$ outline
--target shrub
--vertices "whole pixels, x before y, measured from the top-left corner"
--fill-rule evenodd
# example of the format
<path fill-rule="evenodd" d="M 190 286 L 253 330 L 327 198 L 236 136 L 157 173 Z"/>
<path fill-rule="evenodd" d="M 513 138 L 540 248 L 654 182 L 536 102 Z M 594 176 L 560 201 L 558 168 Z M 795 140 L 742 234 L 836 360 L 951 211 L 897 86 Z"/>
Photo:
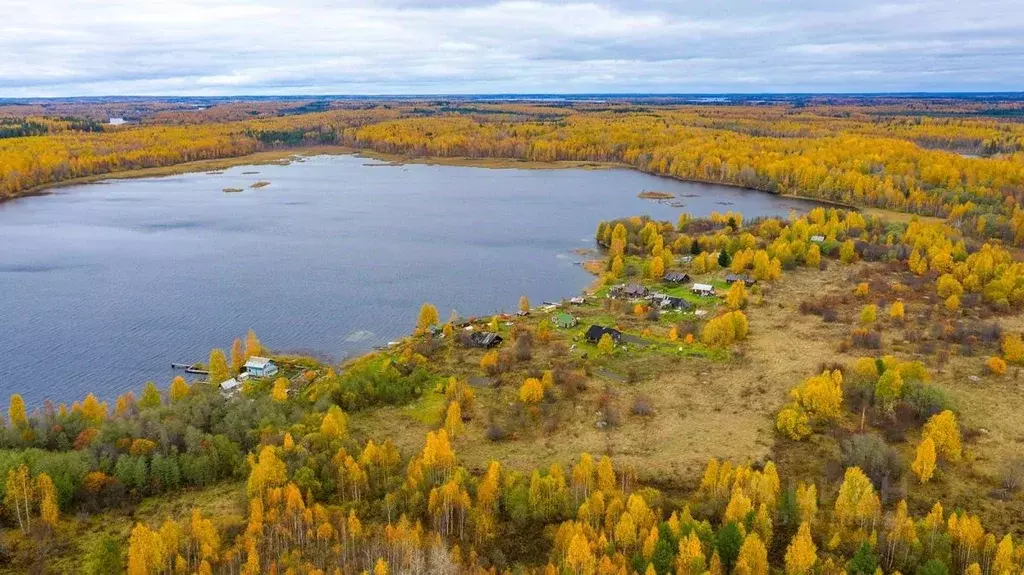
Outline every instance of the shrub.
<path fill-rule="evenodd" d="M 1006 362 L 996 356 L 992 356 L 986 361 L 986 366 L 990 374 L 997 376 L 1001 376 L 1005 374 L 1007 367 Z"/>
<path fill-rule="evenodd" d="M 776 427 L 778 431 L 787 437 L 794 440 L 801 440 L 811 435 L 811 429 L 809 425 L 809 419 L 807 415 L 799 406 L 794 404 L 786 407 L 781 410 L 777 416 Z"/>
<path fill-rule="evenodd" d="M 889 310 L 890 320 L 894 321 L 903 322 L 905 318 L 904 302 L 900 301 L 896 301 L 891 305 Z"/>
<path fill-rule="evenodd" d="M 1004 488 L 1011 492 L 1015 492 L 1024 486 L 1024 457 L 1016 457 L 1005 463 L 1001 473 L 1002 477 L 1002 483 Z"/>
<path fill-rule="evenodd" d="M 845 468 L 858 467 L 870 478 L 877 488 L 881 489 L 885 485 L 896 482 L 902 477 L 906 467 L 904 462 L 897 451 L 885 443 L 882 439 L 872 435 L 863 434 L 851 437 L 840 444 L 841 460 Z"/>
<path fill-rule="evenodd" d="M 516 339 L 513 352 L 516 360 L 521 362 L 528 361 L 532 358 L 532 351 L 533 337 L 531 332 L 521 332 Z"/>
<path fill-rule="evenodd" d="M 880 332 L 866 329 L 855 329 L 851 336 L 851 344 L 855 347 L 870 349 L 880 349 L 882 346 L 882 336 Z"/>
<path fill-rule="evenodd" d="M 631 411 L 632 415 L 645 416 L 653 415 L 653 408 L 650 398 L 642 394 L 638 394 L 634 399 Z"/>
<path fill-rule="evenodd" d="M 860 323 L 864 325 L 869 325 L 874 323 L 877 318 L 877 306 L 873 304 L 870 304 L 863 307 L 860 314 Z"/>
<path fill-rule="evenodd" d="M 507 437 L 507 433 L 502 426 L 495 422 L 490 422 L 486 431 L 486 436 L 488 440 L 495 442 L 503 440 Z"/>
<path fill-rule="evenodd" d="M 937 386 L 915 381 L 905 383 L 903 391 L 903 402 L 914 411 L 917 417 L 922 421 L 944 411 L 953 409 L 954 405 L 952 400 L 944 390 Z"/>
<path fill-rule="evenodd" d="M 1009 363 L 1017 365 L 1024 363 L 1024 341 L 1022 341 L 1021 335 L 1017 333 L 1011 333 L 1004 336 L 1001 346 L 1005 359 Z"/>
<path fill-rule="evenodd" d="M 544 389 L 541 381 L 535 378 L 528 378 L 519 390 L 519 397 L 522 402 L 528 404 L 532 404 L 539 403 L 544 397 Z"/>

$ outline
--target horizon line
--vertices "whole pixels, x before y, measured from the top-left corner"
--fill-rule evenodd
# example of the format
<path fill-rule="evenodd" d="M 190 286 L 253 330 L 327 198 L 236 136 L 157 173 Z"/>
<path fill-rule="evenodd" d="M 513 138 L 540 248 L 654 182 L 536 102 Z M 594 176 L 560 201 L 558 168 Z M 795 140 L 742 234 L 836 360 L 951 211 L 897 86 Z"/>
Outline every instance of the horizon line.
<path fill-rule="evenodd" d="M 811 92 L 807 91 L 786 92 L 778 91 L 754 92 L 633 92 L 623 91 L 601 92 L 528 92 L 426 93 L 333 94 L 329 93 L 307 94 L 259 94 L 189 95 L 160 94 L 148 95 L 97 95 L 0 97 L 0 102 L 43 100 L 162 99 L 283 99 L 316 98 L 349 99 L 355 100 L 448 98 L 459 99 L 485 98 L 506 99 L 512 98 L 525 99 L 583 98 L 604 97 L 684 98 L 737 97 L 749 98 L 758 97 L 824 97 L 831 96 L 854 97 L 882 97 L 967 96 L 1024 96 L 1024 90 L 986 91 L 924 91 Z"/>

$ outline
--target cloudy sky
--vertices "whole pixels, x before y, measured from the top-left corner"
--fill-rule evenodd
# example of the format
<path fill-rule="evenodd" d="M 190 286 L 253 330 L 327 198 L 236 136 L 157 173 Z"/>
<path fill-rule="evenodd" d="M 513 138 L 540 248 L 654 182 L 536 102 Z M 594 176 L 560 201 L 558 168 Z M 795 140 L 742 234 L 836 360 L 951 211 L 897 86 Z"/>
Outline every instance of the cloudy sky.
<path fill-rule="evenodd" d="M 0 0 L 0 97 L 101 95 L 374 94 L 660 92 L 665 93 L 748 92 L 1024 91 L 1024 0 L 608 0 L 602 1 L 374 0 Z"/>

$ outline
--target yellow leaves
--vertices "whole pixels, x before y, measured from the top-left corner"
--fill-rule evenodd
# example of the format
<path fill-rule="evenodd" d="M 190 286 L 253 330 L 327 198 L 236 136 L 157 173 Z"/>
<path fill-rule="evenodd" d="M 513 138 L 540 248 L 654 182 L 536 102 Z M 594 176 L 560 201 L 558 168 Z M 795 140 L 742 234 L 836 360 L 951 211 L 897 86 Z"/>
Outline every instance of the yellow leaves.
<path fill-rule="evenodd" d="M 1019 365 L 1024 364 L 1024 343 L 1019 333 L 1008 333 L 1004 335 L 1001 345 L 1001 348 L 1006 361 L 1011 364 Z"/>
<path fill-rule="evenodd" d="M 901 375 L 899 369 L 886 369 L 879 378 L 875 386 L 875 397 L 884 410 L 891 411 L 894 407 L 897 400 L 901 397 L 904 383 Z"/>
<path fill-rule="evenodd" d="M 904 305 L 903 301 L 895 301 L 890 307 L 889 312 L 890 320 L 894 321 L 903 322 L 905 314 Z"/>
<path fill-rule="evenodd" d="M 796 504 L 800 522 L 802 523 L 813 524 L 817 518 L 818 506 L 818 495 L 815 483 L 807 484 L 800 483 L 796 490 Z"/>
<path fill-rule="evenodd" d="M 819 245 L 813 242 L 808 248 L 804 258 L 804 262 L 807 267 L 816 268 L 820 266 L 821 262 L 821 251 Z"/>
<path fill-rule="evenodd" d="M 190 393 L 190 388 L 184 377 L 180 376 L 176 376 L 172 381 L 169 390 L 169 397 L 171 402 L 174 403 L 186 397 Z"/>
<path fill-rule="evenodd" d="M 933 440 L 937 453 L 950 462 L 958 462 L 961 457 L 961 437 L 958 423 L 952 411 L 947 410 L 932 416 L 925 425 L 923 436 Z"/>
<path fill-rule="evenodd" d="M 934 441 L 931 437 L 925 437 L 921 443 L 917 446 L 915 458 L 911 466 L 912 471 L 918 476 L 919 480 L 922 484 L 926 483 L 931 479 L 934 474 L 936 466 L 936 449 Z"/>
<path fill-rule="evenodd" d="M 233 342 L 230 352 L 230 357 L 231 373 L 236 374 L 240 372 L 247 360 L 247 358 L 243 350 L 241 339 L 236 338 Z M 259 355 L 258 353 L 253 355 Z"/>
<path fill-rule="evenodd" d="M 812 421 L 825 422 L 835 421 L 842 416 L 842 373 L 838 370 L 830 372 L 826 370 L 822 374 L 809 378 L 791 390 L 790 397 L 795 401 L 781 410 L 776 418 L 776 430 L 793 440 L 801 440 L 809 436 L 812 432 L 810 425 Z"/>
<path fill-rule="evenodd" d="M 290 384 L 289 379 L 282 377 L 275 379 L 272 389 L 271 394 L 272 399 L 276 402 L 282 402 L 287 401 Z"/>
<path fill-rule="evenodd" d="M 848 528 L 857 527 L 866 529 L 872 525 L 881 510 L 881 504 L 873 485 L 864 473 L 858 467 L 852 467 L 847 469 L 834 506 L 835 518 L 840 526 Z"/>
<path fill-rule="evenodd" d="M 991 356 L 986 362 L 986 367 L 989 373 L 996 376 L 1002 376 L 1006 373 L 1007 366 L 1006 362 L 995 356 Z"/>
<path fill-rule="evenodd" d="M 417 321 L 417 330 L 419 333 L 423 333 L 432 326 L 439 324 L 439 317 L 437 308 L 433 305 L 429 303 L 425 303 L 421 306 Z"/>
<path fill-rule="evenodd" d="M 320 428 L 320 434 L 329 440 L 333 440 L 344 439 L 347 435 L 347 417 L 339 406 L 332 405 L 322 420 Z"/>
<path fill-rule="evenodd" d="M 859 317 L 861 325 L 871 325 L 877 320 L 877 306 L 873 304 L 863 306 Z"/>
<path fill-rule="evenodd" d="M 746 306 L 748 298 L 744 281 L 735 281 L 727 292 L 725 298 L 726 305 L 732 310 L 738 310 Z"/>
<path fill-rule="evenodd" d="M 859 297 L 866 297 L 869 293 L 870 290 L 869 285 L 865 282 L 860 282 L 854 290 L 854 294 Z"/>
<path fill-rule="evenodd" d="M 701 333 L 702 342 L 713 347 L 726 347 L 735 341 L 745 339 L 748 331 L 748 320 L 743 312 L 738 310 L 723 314 L 708 321 L 705 325 Z"/>
<path fill-rule="evenodd" d="M 785 556 L 785 571 L 787 575 L 803 575 L 810 572 L 817 562 L 817 547 L 812 540 L 809 524 L 805 522 L 801 524 L 795 536 L 787 549 Z"/>
<path fill-rule="evenodd" d="M 738 524 L 743 524 L 747 516 L 752 510 L 753 506 L 749 496 L 748 498 L 741 487 L 733 488 L 732 495 L 724 513 L 723 520 L 723 524 L 734 522 Z"/>
<path fill-rule="evenodd" d="M 945 309 L 950 312 L 956 312 L 960 307 L 960 300 L 958 296 L 954 294 L 945 299 L 944 304 Z"/>
<path fill-rule="evenodd" d="M 223 382 L 228 380 L 233 374 L 229 374 L 227 359 L 223 350 L 215 348 L 211 350 L 208 362 L 209 380 L 212 385 L 218 385 Z"/>
<path fill-rule="evenodd" d="M 50 477 L 45 473 L 40 473 L 36 479 L 36 488 L 39 500 L 40 519 L 51 529 L 55 527 L 59 517 L 59 509 L 57 501 L 57 496 L 54 484 Z"/>
<path fill-rule="evenodd" d="M 531 305 L 529 299 L 524 295 L 520 297 L 518 304 L 519 311 L 524 312 L 529 312 L 531 309 Z"/>
<path fill-rule="evenodd" d="M 521 402 L 528 404 L 536 404 L 543 400 L 544 396 L 544 388 L 540 380 L 533 378 L 527 378 L 519 391 L 519 397 Z"/>
<path fill-rule="evenodd" d="M 464 427 L 462 419 L 460 403 L 457 401 L 451 401 L 448 406 L 444 423 L 444 427 L 450 438 L 454 439 L 463 432 Z"/>
<path fill-rule="evenodd" d="M 857 260 L 857 255 L 854 242 L 849 239 L 841 244 L 839 251 L 840 260 L 844 263 L 850 264 Z"/>
<path fill-rule="evenodd" d="M 741 548 L 736 562 L 735 575 L 768 575 L 769 571 L 769 566 L 766 546 L 757 533 L 750 533 L 745 539 Z"/>
<path fill-rule="evenodd" d="M 107 413 L 107 404 L 104 402 L 99 402 L 97 398 L 90 392 L 82 402 L 81 410 L 83 418 L 92 425 L 98 425 L 106 419 Z"/>
<path fill-rule="evenodd" d="M 27 425 L 27 418 L 24 401 L 20 394 L 11 394 L 8 411 L 8 421 L 17 428 L 21 428 Z"/>
<path fill-rule="evenodd" d="M 703 552 L 700 540 L 695 531 L 691 531 L 687 537 L 680 537 L 679 544 L 677 562 L 677 573 L 688 575 L 701 575 L 705 569 L 705 556 Z"/>
<path fill-rule="evenodd" d="M 263 446 L 257 458 L 250 457 L 250 473 L 247 483 L 247 492 L 250 498 L 259 497 L 268 489 L 282 485 L 287 480 L 287 469 L 285 463 L 278 458 L 275 449 L 270 446 Z"/>
<path fill-rule="evenodd" d="M 499 357 L 497 350 L 490 350 L 483 355 L 480 361 L 480 365 L 481 369 L 488 373 L 492 372 L 497 366 Z"/>
<path fill-rule="evenodd" d="M 951 296 L 960 296 L 964 290 L 960 283 L 951 274 L 943 274 L 937 281 L 937 292 L 940 297 L 945 299 Z"/>
<path fill-rule="evenodd" d="M 142 523 L 136 523 L 131 533 L 129 540 L 127 575 L 150 575 L 162 566 L 163 560 L 162 546 L 158 534 L 152 531 Z"/>
<path fill-rule="evenodd" d="M 664 276 L 665 270 L 664 259 L 661 257 L 659 252 L 658 256 L 651 258 L 648 267 L 648 277 L 653 280 L 659 280 Z"/>
<path fill-rule="evenodd" d="M 151 453 L 157 446 L 156 442 L 143 438 L 139 438 L 132 441 L 129 449 L 129 453 L 134 456 L 142 456 Z"/>
<path fill-rule="evenodd" d="M 604 333 L 599 340 L 597 347 L 600 352 L 605 355 L 609 355 L 614 352 L 615 343 L 611 335 L 607 333 Z"/>
<path fill-rule="evenodd" d="M 998 545 L 992 565 L 991 572 L 994 575 L 1013 575 L 1015 568 L 1014 545 L 1011 535 L 1007 533 Z"/>

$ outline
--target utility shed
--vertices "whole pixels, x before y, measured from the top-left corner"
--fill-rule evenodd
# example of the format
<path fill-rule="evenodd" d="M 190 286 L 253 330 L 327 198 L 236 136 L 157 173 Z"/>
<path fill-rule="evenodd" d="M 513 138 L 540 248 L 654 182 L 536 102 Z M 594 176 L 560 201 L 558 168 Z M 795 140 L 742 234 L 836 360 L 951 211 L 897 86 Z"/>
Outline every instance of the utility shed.
<path fill-rule="evenodd" d="M 715 295 L 715 290 L 713 286 L 709 284 L 699 284 L 695 283 L 691 288 L 691 292 L 698 295 L 703 296 L 711 296 Z"/>

